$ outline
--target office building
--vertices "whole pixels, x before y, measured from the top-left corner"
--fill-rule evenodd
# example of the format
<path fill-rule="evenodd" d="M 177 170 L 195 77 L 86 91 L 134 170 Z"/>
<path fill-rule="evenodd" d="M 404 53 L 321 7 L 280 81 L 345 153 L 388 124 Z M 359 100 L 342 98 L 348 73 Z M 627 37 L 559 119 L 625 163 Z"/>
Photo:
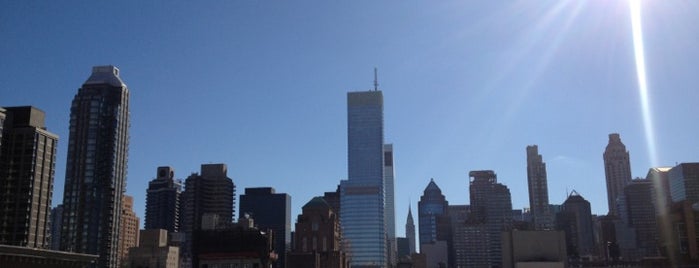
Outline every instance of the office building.
<path fill-rule="evenodd" d="M 395 264 L 397 260 L 396 255 L 397 250 L 396 239 L 395 205 L 394 188 L 394 163 L 393 144 L 384 144 L 384 170 L 385 192 L 385 215 L 386 231 L 388 239 L 387 242 L 387 257 L 390 265 Z"/>
<path fill-rule="evenodd" d="M 149 182 L 146 199 L 145 225 L 145 229 L 164 229 L 170 232 L 179 232 L 179 213 L 180 205 L 181 183 L 174 178 L 174 168 L 167 166 L 157 167 L 157 177 Z"/>
<path fill-rule="evenodd" d="M 295 228 L 294 239 L 295 243 L 292 248 L 288 256 L 287 267 L 292 268 L 343 268 L 348 267 L 347 257 L 341 248 L 340 225 L 339 219 L 330 206 L 322 197 L 314 197 L 302 207 L 302 214 L 298 216 Z"/>
<path fill-rule="evenodd" d="M 125 190 L 129 139 L 129 91 L 119 76 L 119 69 L 113 66 L 94 66 L 91 75 L 75 95 L 71 106 L 69 142 L 67 148 L 67 161 L 63 203 L 64 207 L 61 241 L 61 248 L 66 251 L 100 255 L 96 267 L 119 267 L 118 254 L 119 222 L 121 215 L 123 194 Z"/>
<path fill-rule="evenodd" d="M 490 266 L 497 267 L 502 266 L 501 232 L 511 229 L 512 223 L 512 207 L 510 191 L 505 185 L 498 183 L 496 174 L 492 170 L 470 171 L 469 173 L 470 181 L 469 185 L 471 214 L 468 221 L 472 221 L 475 228 L 467 231 L 475 231 L 480 221 L 483 222 L 488 237 L 486 246 L 487 252 L 487 258 Z"/>
<path fill-rule="evenodd" d="M 130 248 L 138 246 L 139 236 L 139 230 L 140 226 L 139 219 L 136 215 L 133 209 L 133 196 L 123 195 L 122 210 L 120 221 L 119 255 L 120 261 L 127 261 L 127 259 Z"/>
<path fill-rule="evenodd" d="M 591 210 L 590 203 L 586 200 L 574 190 L 573 190 L 563 204 L 563 210 L 558 214 L 557 221 L 558 229 L 565 232 L 567 247 L 567 251 L 568 255 L 575 259 L 589 258 L 594 253 L 594 241 Z"/>
<path fill-rule="evenodd" d="M 23 107 L 6 107 L 4 120 L 0 118 L 2 125 L 0 160 L 0 244 L 37 248 L 50 248 L 50 217 L 55 169 L 56 148 L 59 137 L 47 130 L 45 124 L 45 113 L 35 107 L 25 106 Z"/>
<path fill-rule="evenodd" d="M 681 264 L 694 264 L 699 262 L 699 241 L 695 238 L 699 236 L 699 213 L 696 208 L 699 201 L 699 163 L 681 163 L 672 168 L 668 172 L 668 176 L 672 203 L 670 207 L 667 215 L 662 217 L 670 220 L 672 227 L 672 235 L 668 237 L 663 237 L 663 243 L 664 251 Z"/>
<path fill-rule="evenodd" d="M 609 135 L 609 141 L 604 152 L 603 156 L 605 168 L 605 174 L 607 191 L 609 214 L 614 215 L 618 215 L 617 206 L 616 202 L 623 193 L 623 189 L 632 179 L 629 154 L 621 140 L 619 134 L 613 133 Z"/>
<path fill-rule="evenodd" d="M 262 229 L 254 228 L 255 224 L 252 218 L 245 216 L 240 218 L 238 222 L 234 224 L 229 224 L 212 229 L 204 228 L 194 231 L 192 245 L 192 267 L 261 267 L 269 268 L 277 259 L 277 254 L 273 249 L 274 233 L 271 229 Z M 209 216 L 214 214 L 207 214 L 204 218 Z"/>
<path fill-rule="evenodd" d="M 262 229 L 271 229 L 274 233 L 274 249 L 280 258 L 272 265 L 276 268 L 284 268 L 286 261 L 286 255 L 291 238 L 291 197 L 285 193 L 276 193 L 274 188 L 268 187 L 262 187 L 260 188 L 245 188 L 245 194 L 240 196 L 240 208 L 239 210 L 241 214 L 246 214 L 253 218 L 258 227 Z"/>
<path fill-rule="evenodd" d="M 420 246 L 422 253 L 422 245 L 431 243 L 437 241 L 438 232 L 437 231 L 437 221 L 439 216 L 447 214 L 448 202 L 435 182 L 432 178 L 424 190 L 418 205 L 418 218 Z"/>
<path fill-rule="evenodd" d="M 626 186 L 624 190 L 628 215 L 627 221 L 636 233 L 636 245 L 638 256 L 647 257 L 659 256 L 658 245 L 657 241 L 659 240 L 655 206 L 656 200 L 652 199 L 652 181 L 645 179 L 636 179 Z"/>
<path fill-rule="evenodd" d="M 351 256 L 351 267 L 383 267 L 387 266 L 385 211 L 384 163 L 383 101 L 382 91 L 375 90 L 360 92 L 349 92 L 347 96 L 348 134 L 348 179 L 341 181 L 341 214 L 343 241 Z"/>
<path fill-rule="evenodd" d="M 409 204 L 409 210 L 406 221 L 405 230 L 406 234 L 405 234 L 408 241 L 409 250 L 409 254 L 417 253 L 416 252 L 416 233 L 415 228 L 414 221 L 411 210 L 411 206 Z"/>
<path fill-rule="evenodd" d="M 553 218 L 549 210 L 549 203 L 547 181 L 546 164 L 543 162 L 542 157 L 538 152 L 538 146 L 536 145 L 526 146 L 527 158 L 527 172 L 530 208 L 533 226 L 537 230 L 551 229 L 553 226 Z"/>
<path fill-rule="evenodd" d="M 64 205 L 60 204 L 51 210 L 51 217 L 50 222 L 51 229 L 50 231 L 51 243 L 50 250 L 60 250 L 61 234 L 61 228 L 63 212 L 63 206 Z"/>

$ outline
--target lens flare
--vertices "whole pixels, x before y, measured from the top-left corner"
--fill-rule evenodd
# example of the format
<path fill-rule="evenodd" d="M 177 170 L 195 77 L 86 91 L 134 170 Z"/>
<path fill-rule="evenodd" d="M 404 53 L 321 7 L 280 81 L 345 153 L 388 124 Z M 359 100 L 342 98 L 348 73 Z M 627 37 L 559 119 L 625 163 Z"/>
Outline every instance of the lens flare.
<path fill-rule="evenodd" d="M 642 33 L 641 12 L 641 5 L 640 0 L 629 0 L 631 19 L 632 33 L 638 85 L 642 110 L 644 128 L 649 156 L 649 159 L 653 167 L 657 165 L 657 157 L 656 153 L 654 131 L 649 100 L 646 73 L 646 68 L 644 52 L 644 46 Z"/>

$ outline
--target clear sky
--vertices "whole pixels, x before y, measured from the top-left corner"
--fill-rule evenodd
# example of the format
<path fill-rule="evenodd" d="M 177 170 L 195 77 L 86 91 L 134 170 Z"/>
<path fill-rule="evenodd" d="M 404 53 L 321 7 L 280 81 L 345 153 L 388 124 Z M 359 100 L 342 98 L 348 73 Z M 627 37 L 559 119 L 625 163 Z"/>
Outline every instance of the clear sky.
<path fill-rule="evenodd" d="M 70 102 L 95 65 L 116 65 L 131 93 L 131 136 L 127 193 L 134 196 L 136 211 L 143 221 L 147 183 L 155 177 L 157 166 L 171 165 L 182 180 L 205 163 L 226 163 L 240 195 L 246 187 L 271 186 L 292 196 L 292 220 L 312 197 L 334 190 L 341 179 L 347 178 L 346 92 L 372 89 L 374 67 L 378 67 L 380 89 L 384 91 L 386 142 L 395 144 L 397 233 L 403 235 L 409 200 L 416 214 L 417 200 L 432 177 L 452 204 L 468 204 L 468 171 L 492 168 L 512 192 L 513 208 L 528 207 L 525 146 L 536 143 L 547 165 L 550 202 L 562 204 L 567 191 L 575 190 L 591 202 L 593 213 L 606 214 L 607 206 L 602 155 L 610 133 L 618 132 L 630 152 L 633 177 L 644 177 L 651 166 L 671 166 L 678 162 L 699 162 L 699 74 L 699 1 L 642 1 L 642 20 L 647 70 L 649 104 L 654 140 L 648 143 L 636 73 L 628 1 L 591 0 L 587 1 L 360 1 L 328 1 L 127 1 L 116 3 L 101 1 L 1 1 L 0 6 L 0 106 L 35 105 L 46 112 L 48 129 L 60 136 L 53 204 L 62 203 Z M 648 144 L 654 144 L 657 152 L 651 156 Z"/>

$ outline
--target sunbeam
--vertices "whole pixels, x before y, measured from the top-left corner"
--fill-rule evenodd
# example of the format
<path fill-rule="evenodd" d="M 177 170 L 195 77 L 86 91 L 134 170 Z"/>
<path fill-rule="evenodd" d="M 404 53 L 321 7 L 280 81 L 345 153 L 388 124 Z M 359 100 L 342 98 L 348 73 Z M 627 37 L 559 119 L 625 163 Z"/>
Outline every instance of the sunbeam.
<path fill-rule="evenodd" d="M 644 52 L 644 45 L 642 33 L 641 12 L 641 5 L 640 0 L 630 0 L 629 2 L 631 18 L 632 34 L 633 38 L 634 54 L 636 65 L 637 78 L 643 117 L 644 128 L 650 161 L 653 167 L 657 165 L 657 156 L 655 146 L 654 130 L 653 125 L 649 100 L 646 73 L 646 68 Z"/>

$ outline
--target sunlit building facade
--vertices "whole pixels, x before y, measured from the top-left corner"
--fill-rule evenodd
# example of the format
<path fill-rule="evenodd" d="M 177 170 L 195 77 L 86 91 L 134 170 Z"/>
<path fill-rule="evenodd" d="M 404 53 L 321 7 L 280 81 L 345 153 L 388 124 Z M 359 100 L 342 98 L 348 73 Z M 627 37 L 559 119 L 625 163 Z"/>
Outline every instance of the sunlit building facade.
<path fill-rule="evenodd" d="M 37 248 L 50 248 L 50 217 L 55 169 L 55 158 L 58 136 L 47 131 L 44 120 L 45 116 L 44 112 L 34 107 L 25 106 L 21 107 L 6 107 L 6 119 L 2 128 L 0 125 L 0 132 L 4 132 L 0 138 L 2 145 L 0 152 L 0 244 Z"/>
<path fill-rule="evenodd" d="M 341 220 L 344 248 L 350 255 L 352 267 L 387 267 L 387 255 L 385 213 L 384 163 L 383 98 L 382 91 L 375 91 L 349 92 L 347 96 L 348 132 L 348 179 L 341 181 Z"/>
<path fill-rule="evenodd" d="M 617 203 L 618 198 L 623 194 L 624 187 L 631 181 L 632 177 L 631 173 L 629 152 L 627 151 L 625 146 L 622 142 L 618 133 L 609 134 L 609 141 L 604 152 L 603 157 L 604 161 L 609 213 L 611 215 L 619 215 Z"/>
<path fill-rule="evenodd" d="M 61 240 L 61 248 L 66 251 L 99 255 L 97 267 L 117 267 L 119 263 L 118 253 L 119 223 L 121 216 L 122 200 L 125 189 L 129 140 L 129 91 L 119 76 L 119 69 L 113 66 L 94 66 L 91 75 L 79 90 L 72 102 L 70 118 L 70 126 L 63 205 L 64 209 Z"/>

